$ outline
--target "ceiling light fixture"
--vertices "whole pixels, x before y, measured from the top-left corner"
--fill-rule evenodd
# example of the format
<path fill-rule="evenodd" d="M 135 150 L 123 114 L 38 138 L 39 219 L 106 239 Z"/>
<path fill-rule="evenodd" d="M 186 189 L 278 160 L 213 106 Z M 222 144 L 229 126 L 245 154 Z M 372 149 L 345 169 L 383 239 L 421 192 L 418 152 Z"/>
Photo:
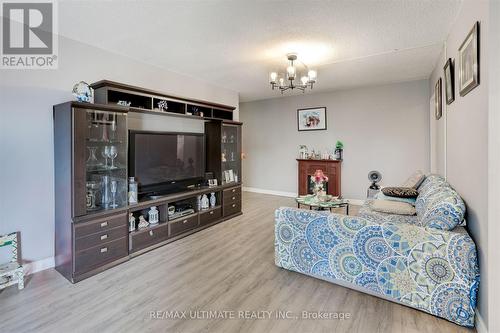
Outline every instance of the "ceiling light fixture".
<path fill-rule="evenodd" d="M 269 82 L 273 91 L 276 87 L 283 95 L 283 91 L 297 89 L 303 92 L 308 88 L 313 89 L 313 85 L 317 80 L 317 72 L 314 70 L 309 70 L 306 65 L 304 65 L 307 75 L 300 76 L 300 83 L 295 83 L 295 81 L 299 75 L 296 67 L 294 63 L 297 59 L 297 54 L 291 53 L 292 54 L 287 54 L 287 58 L 290 64 L 286 67 L 286 74 L 281 75 L 276 72 L 271 72 L 269 75 Z"/>

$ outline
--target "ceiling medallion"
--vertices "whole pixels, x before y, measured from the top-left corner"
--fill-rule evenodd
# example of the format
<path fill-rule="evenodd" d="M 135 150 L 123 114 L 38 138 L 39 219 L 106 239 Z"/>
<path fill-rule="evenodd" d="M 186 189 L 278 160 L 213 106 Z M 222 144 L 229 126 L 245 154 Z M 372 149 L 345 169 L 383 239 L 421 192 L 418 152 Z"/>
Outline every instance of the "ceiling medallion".
<path fill-rule="evenodd" d="M 271 72 L 269 75 L 269 81 L 273 90 L 276 88 L 283 94 L 284 91 L 289 90 L 297 89 L 303 91 L 304 93 L 307 88 L 312 89 L 314 84 L 317 79 L 317 72 L 314 70 L 309 70 L 305 64 L 304 67 L 307 74 L 300 77 L 300 82 L 296 83 L 295 81 L 297 77 L 299 77 L 296 66 L 295 67 L 294 63 L 297 59 L 297 54 L 293 53 L 287 55 L 287 57 L 289 64 L 286 69 L 286 74 L 279 74 L 276 72 Z"/>

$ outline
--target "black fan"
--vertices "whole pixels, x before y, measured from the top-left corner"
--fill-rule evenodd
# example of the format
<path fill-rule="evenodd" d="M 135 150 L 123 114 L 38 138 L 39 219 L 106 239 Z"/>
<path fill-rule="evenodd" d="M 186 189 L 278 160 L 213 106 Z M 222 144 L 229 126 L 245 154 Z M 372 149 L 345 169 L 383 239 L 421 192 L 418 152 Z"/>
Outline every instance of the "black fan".
<path fill-rule="evenodd" d="M 380 188 L 380 187 L 377 183 L 381 181 L 382 177 L 381 173 L 377 171 L 373 170 L 375 171 L 370 171 L 368 174 L 368 178 L 372 183 L 370 187 L 368 188 L 375 190 L 379 190 Z"/>

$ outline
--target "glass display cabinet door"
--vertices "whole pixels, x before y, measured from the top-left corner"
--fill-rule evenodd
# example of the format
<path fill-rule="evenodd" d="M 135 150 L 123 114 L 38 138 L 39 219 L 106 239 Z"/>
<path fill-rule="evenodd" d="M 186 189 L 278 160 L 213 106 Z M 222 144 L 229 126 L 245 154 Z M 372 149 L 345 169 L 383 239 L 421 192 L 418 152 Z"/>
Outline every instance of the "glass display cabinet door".
<path fill-rule="evenodd" d="M 74 109 L 73 135 L 74 145 L 74 194 L 73 207 L 75 216 L 90 214 L 98 211 L 114 209 L 126 206 L 127 202 L 127 143 L 128 137 L 126 113 L 104 111 L 88 109 Z"/>
<path fill-rule="evenodd" d="M 237 183 L 241 181 L 240 177 L 241 175 L 241 127 L 236 125 L 223 124 L 221 137 L 222 151 L 221 161 L 222 163 L 222 184 Z"/>

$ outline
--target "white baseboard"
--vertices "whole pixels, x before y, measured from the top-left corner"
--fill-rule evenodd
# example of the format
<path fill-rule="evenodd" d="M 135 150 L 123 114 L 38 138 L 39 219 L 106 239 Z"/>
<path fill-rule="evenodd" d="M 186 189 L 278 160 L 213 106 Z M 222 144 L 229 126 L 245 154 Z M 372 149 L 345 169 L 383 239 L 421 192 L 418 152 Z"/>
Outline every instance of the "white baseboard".
<path fill-rule="evenodd" d="M 258 193 L 265 194 L 280 196 L 286 197 L 290 197 L 294 198 L 298 196 L 298 194 L 293 192 L 287 192 L 270 190 L 251 187 L 243 187 L 242 190 L 248 192 Z M 362 206 L 364 202 L 364 200 L 356 199 L 348 199 L 350 204 Z"/>
<path fill-rule="evenodd" d="M 273 195 L 280 196 L 289 197 L 293 197 L 293 198 L 297 197 L 297 193 L 291 192 L 287 192 L 270 190 L 257 188 L 249 187 L 243 187 L 242 190 L 244 191 L 257 193 Z"/>
<path fill-rule="evenodd" d="M 475 319 L 476 326 L 476 331 L 479 333 L 488 333 L 488 330 L 481 315 L 480 314 L 476 308 L 476 321 Z"/>
<path fill-rule="evenodd" d="M 29 275 L 51 268 L 53 268 L 55 265 L 54 257 L 50 257 L 31 262 L 23 265 L 25 273 L 25 275 Z"/>

